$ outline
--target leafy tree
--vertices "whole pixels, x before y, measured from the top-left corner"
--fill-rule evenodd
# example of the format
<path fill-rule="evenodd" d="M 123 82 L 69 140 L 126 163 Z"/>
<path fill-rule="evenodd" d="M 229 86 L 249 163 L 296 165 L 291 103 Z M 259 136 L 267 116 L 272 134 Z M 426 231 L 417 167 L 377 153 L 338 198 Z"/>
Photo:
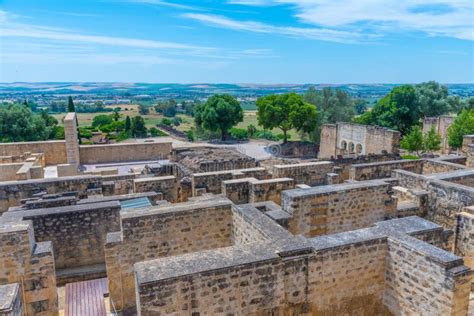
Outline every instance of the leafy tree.
<path fill-rule="evenodd" d="M 165 102 L 160 102 L 156 105 L 155 106 L 155 111 L 158 113 L 162 113 L 164 116 L 169 117 L 173 117 L 176 115 L 177 111 L 177 104 L 175 100 L 173 99 L 171 99 Z"/>
<path fill-rule="evenodd" d="M 158 134 L 160 134 L 158 129 L 154 127 L 151 127 L 149 130 L 150 134 L 152 137 L 156 137 L 160 135 Z"/>
<path fill-rule="evenodd" d="M 365 99 L 358 98 L 360 99 L 354 99 L 354 109 L 357 114 L 360 115 L 366 112 L 367 111 L 368 103 Z"/>
<path fill-rule="evenodd" d="M 127 131 L 127 132 L 131 131 L 131 120 L 129 116 L 126 116 L 125 123 L 125 131 Z"/>
<path fill-rule="evenodd" d="M 138 108 L 139 114 L 141 115 L 145 115 L 149 114 L 149 108 L 143 105 L 139 105 Z"/>
<path fill-rule="evenodd" d="M 116 109 L 118 108 L 114 109 L 112 116 L 113 120 L 115 121 L 119 121 L 119 120 L 121 116 L 119 112 L 120 111 Z"/>
<path fill-rule="evenodd" d="M 345 91 L 338 89 L 325 88 L 322 90 L 317 90 L 311 86 L 303 96 L 304 100 L 309 103 L 317 106 L 318 110 L 317 124 L 316 127 L 309 135 L 312 141 L 319 143 L 320 139 L 321 126 L 328 123 L 333 124 L 339 122 L 346 122 L 351 120 L 354 116 L 356 112 L 355 110 L 354 101 Z"/>
<path fill-rule="evenodd" d="M 276 95 L 269 95 L 258 99 L 256 103 L 257 105 L 257 117 L 259 125 L 266 129 L 280 128 L 283 133 L 283 141 L 286 143 L 288 139 L 288 131 L 294 128 L 298 131 L 311 132 L 317 125 L 317 111 L 315 106 L 304 101 L 302 97 L 295 93 L 286 93 L 288 94 Z"/>
<path fill-rule="evenodd" d="M 424 151 L 435 151 L 440 149 L 441 147 L 441 142 L 442 140 L 440 135 L 435 131 L 434 127 L 432 127 L 423 137 L 423 147 Z"/>
<path fill-rule="evenodd" d="M 419 156 L 419 152 L 423 149 L 423 136 L 421 128 L 418 126 L 414 126 L 402 139 L 400 143 L 401 148 L 402 148 L 411 152 L 416 152 Z"/>
<path fill-rule="evenodd" d="M 163 118 L 161 121 L 161 123 L 165 125 L 170 126 L 172 125 L 172 121 L 168 118 Z"/>
<path fill-rule="evenodd" d="M 68 112 L 76 112 L 75 107 L 72 96 L 69 96 L 68 99 L 68 103 L 67 108 Z"/>
<path fill-rule="evenodd" d="M 384 98 L 380 99 L 370 112 L 366 112 L 357 122 L 362 122 L 366 124 L 378 125 L 399 130 L 403 134 L 408 133 L 412 127 L 418 123 L 421 117 L 421 113 L 418 101 L 417 103 L 415 88 L 410 85 L 404 85 L 393 88 Z"/>
<path fill-rule="evenodd" d="M 458 111 L 461 105 L 459 97 L 451 96 L 448 95 L 448 88 L 434 81 L 430 81 L 428 82 L 422 83 L 415 85 L 415 89 L 416 97 L 421 114 L 426 117 L 443 115 L 453 111 L 456 112 Z"/>
<path fill-rule="evenodd" d="M 237 100 L 232 96 L 228 94 L 222 94 L 220 95 L 215 95 L 209 98 L 205 104 L 195 108 L 195 121 L 197 125 L 211 131 L 220 131 L 222 141 L 227 139 L 229 129 L 238 123 L 243 121 L 243 111 L 238 100 Z"/>
<path fill-rule="evenodd" d="M 50 116 L 45 112 L 38 114 L 34 114 L 31 109 L 20 104 L 13 104 L 6 107 L 0 107 L 0 142 L 34 141 L 53 139 L 57 136 L 58 129 L 56 128 L 58 123 L 55 118 Z"/>
<path fill-rule="evenodd" d="M 463 141 L 463 135 L 469 135 L 474 134 L 474 109 L 466 109 L 461 111 L 461 113 L 456 117 L 454 121 L 448 129 L 448 142 L 449 146 L 455 149 L 461 148 Z"/>
<path fill-rule="evenodd" d="M 113 120 L 111 116 L 103 114 L 99 115 L 97 115 L 93 118 L 92 125 L 94 127 L 100 128 L 101 127 L 112 123 Z"/>
<path fill-rule="evenodd" d="M 132 126 L 131 131 L 132 129 L 132 134 L 136 137 L 145 137 L 147 134 L 147 129 L 145 125 L 145 121 L 144 121 L 143 117 L 139 116 L 135 116 L 132 120 Z"/>
<path fill-rule="evenodd" d="M 248 134 L 246 129 L 232 127 L 229 131 L 231 136 L 236 139 L 241 140 L 247 139 L 248 138 Z"/>
<path fill-rule="evenodd" d="M 195 139 L 194 134 L 192 130 L 188 130 L 186 133 L 186 134 L 188 141 L 193 142 Z"/>
<path fill-rule="evenodd" d="M 247 129 L 247 133 L 249 137 L 253 137 L 256 133 L 257 132 L 257 128 L 252 124 L 248 125 Z"/>

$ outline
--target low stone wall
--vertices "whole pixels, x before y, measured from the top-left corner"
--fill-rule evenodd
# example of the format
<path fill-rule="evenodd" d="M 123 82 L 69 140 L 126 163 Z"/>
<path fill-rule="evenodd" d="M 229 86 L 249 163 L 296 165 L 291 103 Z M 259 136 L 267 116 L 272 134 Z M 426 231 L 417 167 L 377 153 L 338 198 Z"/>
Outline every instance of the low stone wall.
<path fill-rule="evenodd" d="M 287 190 L 282 193 L 282 208 L 292 216 L 289 222 L 289 231 L 294 234 L 301 234 L 308 237 L 347 231 L 367 227 L 379 221 L 389 218 L 393 218 L 396 214 L 396 204 L 392 196 L 391 185 L 381 180 L 374 180 L 359 183 L 341 184 L 330 186 L 313 187 L 304 189 Z"/>
<path fill-rule="evenodd" d="M 23 303 L 23 299 L 21 293 L 21 286 L 17 283 L 10 283 L 12 284 L 0 285 L 0 316 L 20 316 L 24 315 Z"/>
<path fill-rule="evenodd" d="M 388 221 L 383 225 L 372 228 L 309 239 L 285 236 L 276 237 L 269 244 L 263 241 L 246 243 L 236 246 L 141 262 L 135 265 L 137 290 L 137 306 L 139 315 L 208 314 L 218 314 L 233 313 L 241 315 L 297 315 L 301 314 L 322 315 L 341 315 L 349 312 L 355 315 L 426 314 L 435 315 L 440 310 L 445 314 L 466 314 L 469 297 L 466 285 L 470 278 L 471 270 L 462 265 L 461 259 L 421 241 L 415 241 L 422 251 L 409 248 L 403 249 L 403 258 L 396 262 L 390 261 L 394 245 L 393 236 L 409 237 L 403 234 L 414 234 L 421 236 L 426 232 L 431 235 L 434 230 L 441 234 L 442 228 L 418 218 Z M 413 276 L 422 287 L 427 280 L 433 288 L 440 289 L 440 293 L 426 293 L 426 297 L 444 297 L 431 306 L 420 300 L 422 309 L 411 303 L 410 293 L 419 290 L 413 286 L 413 290 L 407 293 L 402 292 L 414 281 L 396 282 L 395 277 L 404 277 L 417 270 L 410 265 L 423 261 L 428 263 L 426 275 Z M 412 257 L 416 257 L 420 261 L 408 262 L 409 267 L 402 265 Z M 394 268 L 393 263 L 401 264 Z M 391 302 L 398 302 L 397 307 Z M 446 265 L 445 269 L 437 268 Z"/>
<path fill-rule="evenodd" d="M 77 177 L 51 178 L 47 179 L 41 179 L 18 181 L 4 182 L 0 182 L 0 213 L 7 211 L 9 207 L 20 205 L 20 200 L 32 197 L 33 195 L 41 192 L 45 192 L 50 194 L 77 191 L 78 197 L 83 198 L 87 196 L 87 191 L 91 189 L 100 189 L 102 184 L 102 178 L 95 176 L 79 176 Z"/>
<path fill-rule="evenodd" d="M 389 161 L 373 163 L 363 164 L 356 164 L 351 167 L 350 172 L 350 179 L 359 181 L 377 179 L 389 178 L 393 170 L 400 169 L 416 173 L 421 174 L 423 170 L 423 160 L 396 160 L 394 161 Z"/>
<path fill-rule="evenodd" d="M 52 242 L 56 269 L 68 269 L 105 263 L 104 248 L 107 233 L 119 230 L 120 228 L 119 216 L 120 208 L 120 203 L 116 201 L 110 202 L 92 203 L 59 207 L 10 212 L 5 212 L 1 218 L 5 221 L 16 222 L 23 220 L 31 220 L 34 229 L 35 239 L 38 241 L 48 241 Z"/>
<path fill-rule="evenodd" d="M 394 315 L 412 315 L 417 314 L 421 311 L 427 315 L 467 315 L 469 302 L 464 299 L 469 296 L 471 288 L 471 277 L 472 271 L 467 267 L 462 265 L 462 259 L 452 254 L 408 236 L 394 236 L 389 238 L 386 260 L 384 303 Z"/>
<path fill-rule="evenodd" d="M 140 161 L 170 159 L 172 150 L 172 142 L 147 142 L 143 143 L 124 143 L 100 145 L 80 145 L 80 160 L 81 164 L 93 164 L 115 162 Z"/>
<path fill-rule="evenodd" d="M 289 178 L 280 178 L 264 180 L 258 180 L 254 178 L 243 178 L 241 179 L 222 181 L 222 194 L 224 195 L 236 204 L 255 203 L 265 201 L 272 201 L 278 204 L 281 204 L 281 192 L 289 189 L 293 189 L 295 185 L 293 179 Z"/>
<path fill-rule="evenodd" d="M 17 156 L 22 155 L 27 152 L 36 153 L 44 153 L 44 157 L 46 165 L 54 165 L 58 164 L 67 163 L 66 150 L 65 140 L 59 140 L 57 141 L 48 141 L 28 142 L 0 143 L 0 156 Z"/>
<path fill-rule="evenodd" d="M 105 251 L 110 297 L 117 309 L 132 313 L 135 309 L 135 291 L 133 266 L 136 262 L 175 255 L 207 249 L 232 246 L 232 223 L 231 204 L 229 200 L 221 198 L 202 202 L 196 201 L 168 206 L 157 207 L 143 210 L 137 210 L 122 212 L 121 225 L 122 230 L 108 235 Z"/>
<path fill-rule="evenodd" d="M 466 169 L 466 167 L 462 165 L 448 161 L 446 161 L 438 159 L 427 159 L 423 160 L 423 165 L 422 174 L 427 174 L 440 173 L 454 171 L 464 169 Z"/>
<path fill-rule="evenodd" d="M 474 269 L 474 241 L 471 237 L 474 233 L 474 206 L 469 207 L 465 207 L 463 212 L 458 215 L 458 221 L 456 239 L 456 244 L 455 253 L 460 256 L 462 256 L 466 265 L 473 269 Z"/>
<path fill-rule="evenodd" d="M 314 186 L 326 184 L 327 173 L 332 173 L 334 169 L 334 164 L 331 162 L 311 162 L 309 163 L 290 164 L 280 165 L 274 165 L 272 172 L 274 178 L 293 178 L 296 184 L 305 184 L 310 186 Z"/>
<path fill-rule="evenodd" d="M 137 178 L 133 180 L 134 190 L 135 193 L 149 192 L 153 192 L 162 193 L 164 199 L 170 202 L 176 202 L 178 198 L 178 185 L 176 177 L 172 176 L 165 176 L 163 177 Z"/>
<path fill-rule="evenodd" d="M 22 167 L 24 163 L 22 162 L 18 162 L 20 163 L 10 163 L 0 164 L 0 181 L 12 181 L 17 180 L 17 174 L 18 170 Z"/>
<path fill-rule="evenodd" d="M 23 299 L 25 304 L 24 309 L 26 315 L 57 315 L 58 307 L 58 303 L 53 252 L 52 246 L 51 242 L 36 242 L 33 233 L 33 227 L 31 223 L 27 222 L 8 223 L 0 222 L 0 284 L 5 284 L 18 283 L 23 294 Z"/>
<path fill-rule="evenodd" d="M 201 173 L 196 173 L 192 175 L 192 186 L 193 196 L 198 196 L 197 191 L 200 190 L 205 189 L 206 193 L 210 193 L 217 194 L 221 193 L 221 186 L 222 182 L 228 180 L 246 178 L 251 178 L 264 179 L 268 178 L 268 173 L 265 168 L 261 167 L 255 167 L 257 168 L 239 169 L 222 171 Z"/>

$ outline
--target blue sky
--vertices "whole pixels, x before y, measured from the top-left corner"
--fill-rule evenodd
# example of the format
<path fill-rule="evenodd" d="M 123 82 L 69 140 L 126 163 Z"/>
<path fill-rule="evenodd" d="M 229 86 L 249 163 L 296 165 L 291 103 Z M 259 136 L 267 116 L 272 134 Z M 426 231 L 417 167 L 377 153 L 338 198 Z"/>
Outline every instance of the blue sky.
<path fill-rule="evenodd" d="M 430 80 L 435 80 L 445 83 L 474 83 L 474 0 L 226 0 L 218 1 L 134 0 L 0 0 L 0 81 L 75 81 L 207 83 L 413 83 Z"/>

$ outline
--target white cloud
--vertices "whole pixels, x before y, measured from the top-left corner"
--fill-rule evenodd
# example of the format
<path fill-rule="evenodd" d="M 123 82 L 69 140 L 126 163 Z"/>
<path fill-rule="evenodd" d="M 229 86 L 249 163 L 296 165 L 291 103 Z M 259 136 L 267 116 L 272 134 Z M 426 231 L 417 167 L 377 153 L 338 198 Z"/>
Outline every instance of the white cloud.
<path fill-rule="evenodd" d="M 432 36 L 445 36 L 468 40 L 474 40 L 474 0 L 337 0 L 229 0 L 228 3 L 254 6 L 283 5 L 292 5 L 296 12 L 295 16 L 303 22 L 323 27 L 345 30 L 362 27 L 367 32 L 387 32 L 408 31 L 422 32 Z"/>
<path fill-rule="evenodd" d="M 363 38 L 361 34 L 353 32 L 335 30 L 323 28 L 306 28 L 286 26 L 278 26 L 252 21 L 241 21 L 228 18 L 224 16 L 207 14 L 187 13 L 182 15 L 183 17 L 205 23 L 209 25 L 236 30 L 263 33 L 271 33 L 294 37 L 300 37 L 335 42 L 341 42 L 345 43 L 356 42 Z"/>

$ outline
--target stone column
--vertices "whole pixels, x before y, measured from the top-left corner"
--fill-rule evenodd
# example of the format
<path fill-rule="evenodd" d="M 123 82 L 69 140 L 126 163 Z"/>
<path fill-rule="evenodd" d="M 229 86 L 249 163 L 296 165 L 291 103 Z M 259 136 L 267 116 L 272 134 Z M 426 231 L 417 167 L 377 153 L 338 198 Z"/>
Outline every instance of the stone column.
<path fill-rule="evenodd" d="M 77 122 L 76 113 L 72 112 L 69 112 L 64 119 L 64 127 L 66 146 L 67 160 L 68 164 L 73 164 L 71 165 L 79 166 L 80 163 L 79 144 L 77 128 Z"/>

